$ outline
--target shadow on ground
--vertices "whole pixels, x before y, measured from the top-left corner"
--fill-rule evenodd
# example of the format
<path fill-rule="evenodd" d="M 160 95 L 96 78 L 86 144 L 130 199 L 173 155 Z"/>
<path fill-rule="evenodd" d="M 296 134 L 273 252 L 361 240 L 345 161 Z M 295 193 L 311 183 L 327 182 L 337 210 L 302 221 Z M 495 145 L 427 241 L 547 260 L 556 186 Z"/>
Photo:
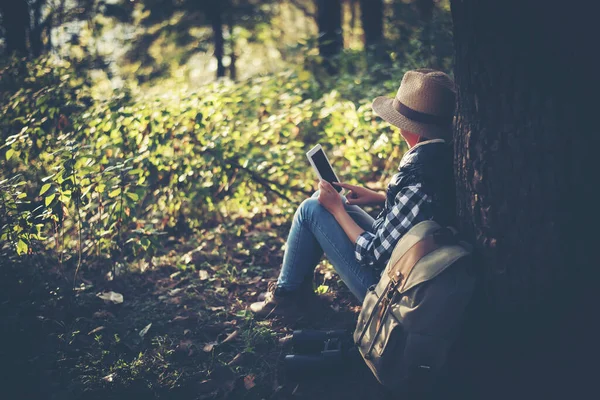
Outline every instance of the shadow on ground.
<path fill-rule="evenodd" d="M 298 381 L 286 375 L 282 362 L 284 355 L 290 351 L 288 337 L 294 329 L 352 329 L 359 307 L 347 290 L 322 264 L 315 274 L 320 291 L 328 290 L 313 313 L 293 321 L 255 321 L 245 309 L 276 273 L 277 260 L 270 260 L 267 267 L 226 273 L 203 260 L 193 260 L 185 270 L 171 265 L 149 265 L 144 272 L 128 272 L 111 280 L 106 264 L 89 265 L 76 291 L 53 269 L 44 264 L 48 260 L 31 256 L 21 264 L 5 264 L 0 270 L 2 275 L 0 301 L 2 320 L 0 357 L 4 362 L 1 381 L 3 398 L 51 399 L 174 399 L 334 399 L 383 398 L 384 394 L 365 365 L 358 363 L 353 367 Z M 115 293 L 103 300 L 97 294 Z M 116 294 L 123 295 L 122 304 Z"/>

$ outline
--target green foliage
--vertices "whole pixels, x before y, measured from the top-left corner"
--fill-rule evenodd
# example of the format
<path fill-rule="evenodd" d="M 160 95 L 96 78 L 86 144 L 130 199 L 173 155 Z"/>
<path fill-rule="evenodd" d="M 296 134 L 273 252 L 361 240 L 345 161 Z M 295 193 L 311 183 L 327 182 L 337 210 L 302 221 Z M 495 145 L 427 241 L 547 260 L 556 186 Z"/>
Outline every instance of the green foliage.
<path fill-rule="evenodd" d="M 2 184 L 14 189 L 2 191 L 3 237 L 19 255 L 37 248 L 53 250 L 60 261 L 78 255 L 78 266 L 85 257 L 100 256 L 113 260 L 151 257 L 162 240 L 161 234 L 180 234 L 200 228 L 209 228 L 237 218 L 264 218 L 292 213 L 296 204 L 313 191 L 316 179 L 305 158 L 305 152 L 317 142 L 323 145 L 341 179 L 380 187 L 394 172 L 401 153 L 399 133 L 372 115 L 370 101 L 377 95 L 393 95 L 404 69 L 412 66 L 393 67 L 370 63 L 361 54 L 349 52 L 340 58 L 341 72 L 335 79 L 323 75 L 316 60 L 307 59 L 306 66 L 237 83 L 218 81 L 194 92 L 169 80 L 147 92 L 132 93 L 126 89 L 115 91 L 108 102 L 93 98 L 86 80 L 73 78 L 69 65 L 48 59 L 26 63 L 16 60 L 7 66 L 0 81 L 3 100 L 0 123 L 3 134 L 0 155 Z M 41 232 L 51 239 L 36 247 L 31 242 L 41 239 Z"/>

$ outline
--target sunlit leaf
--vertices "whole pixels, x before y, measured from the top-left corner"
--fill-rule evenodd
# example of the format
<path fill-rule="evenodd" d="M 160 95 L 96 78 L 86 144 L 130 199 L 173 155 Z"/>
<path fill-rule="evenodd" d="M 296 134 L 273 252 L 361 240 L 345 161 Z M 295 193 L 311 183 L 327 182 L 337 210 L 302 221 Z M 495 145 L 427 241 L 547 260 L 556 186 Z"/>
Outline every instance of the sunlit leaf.
<path fill-rule="evenodd" d="M 138 201 L 139 200 L 139 196 L 135 193 L 131 192 L 126 192 L 128 193 L 125 193 L 127 197 L 134 201 Z"/>
<path fill-rule="evenodd" d="M 47 192 L 50 188 L 52 186 L 51 183 L 47 183 L 42 186 L 42 187 L 39 194 L 40 196 Z"/>
<path fill-rule="evenodd" d="M 21 239 L 18 240 L 16 248 L 18 255 L 22 255 L 27 253 L 28 251 L 28 245 Z"/>
<path fill-rule="evenodd" d="M 15 150 L 11 148 L 6 151 L 5 156 L 7 161 L 11 159 L 15 152 Z"/>
<path fill-rule="evenodd" d="M 53 201 L 57 194 L 53 193 L 49 195 L 45 198 L 45 203 L 46 207 L 50 206 L 50 205 Z"/>

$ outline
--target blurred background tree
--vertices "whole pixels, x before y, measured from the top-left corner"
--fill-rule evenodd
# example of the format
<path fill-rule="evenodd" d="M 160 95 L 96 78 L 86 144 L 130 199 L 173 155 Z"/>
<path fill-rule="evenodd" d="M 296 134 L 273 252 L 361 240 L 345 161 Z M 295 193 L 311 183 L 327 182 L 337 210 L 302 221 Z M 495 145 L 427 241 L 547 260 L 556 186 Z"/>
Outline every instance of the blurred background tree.
<path fill-rule="evenodd" d="M 135 78 L 141 83 L 160 78 L 187 75 L 187 79 L 200 83 L 226 76 L 234 80 L 279 70 L 292 63 L 302 62 L 316 48 L 320 57 L 318 61 L 330 74 L 339 72 L 341 52 L 368 50 L 368 54 L 377 62 L 406 62 L 407 55 L 431 66 L 449 70 L 451 65 L 451 25 L 448 1 L 420 0 L 267 0 L 31 0 L 0 0 L 1 32 L 0 50 L 6 55 L 13 54 L 36 56 L 49 52 L 78 61 L 82 68 L 103 71 L 108 77 Z"/>

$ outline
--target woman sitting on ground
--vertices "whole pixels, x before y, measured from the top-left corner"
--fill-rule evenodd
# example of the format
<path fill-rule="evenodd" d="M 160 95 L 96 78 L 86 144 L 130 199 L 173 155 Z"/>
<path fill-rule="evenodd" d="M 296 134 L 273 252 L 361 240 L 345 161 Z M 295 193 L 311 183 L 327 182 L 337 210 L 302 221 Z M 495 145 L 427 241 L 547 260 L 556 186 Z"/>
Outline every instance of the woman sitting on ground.
<path fill-rule="evenodd" d="M 392 125 L 398 127 L 409 148 L 400 162 L 399 171 L 390 181 L 385 195 L 363 187 L 340 183 L 336 184 L 349 190 L 347 197 L 340 196 L 333 186 L 324 180 L 319 182 L 319 191 L 300 205 L 295 214 L 287 241 L 282 268 L 277 281 L 271 283 L 263 301 L 251 304 L 250 309 L 259 317 L 294 314 L 307 304 L 308 298 L 313 295 L 312 284 L 314 269 L 324 253 L 351 292 L 362 302 L 369 287 L 377 282 L 398 240 L 416 223 L 432 218 L 444 226 L 453 224 L 455 198 L 454 191 L 452 147 L 452 121 L 455 105 L 455 92 L 453 80 L 445 73 L 429 69 L 418 69 L 405 73 L 395 98 L 377 97 L 372 106 L 375 113 Z M 367 204 L 384 206 L 375 220 L 358 206 Z"/>

